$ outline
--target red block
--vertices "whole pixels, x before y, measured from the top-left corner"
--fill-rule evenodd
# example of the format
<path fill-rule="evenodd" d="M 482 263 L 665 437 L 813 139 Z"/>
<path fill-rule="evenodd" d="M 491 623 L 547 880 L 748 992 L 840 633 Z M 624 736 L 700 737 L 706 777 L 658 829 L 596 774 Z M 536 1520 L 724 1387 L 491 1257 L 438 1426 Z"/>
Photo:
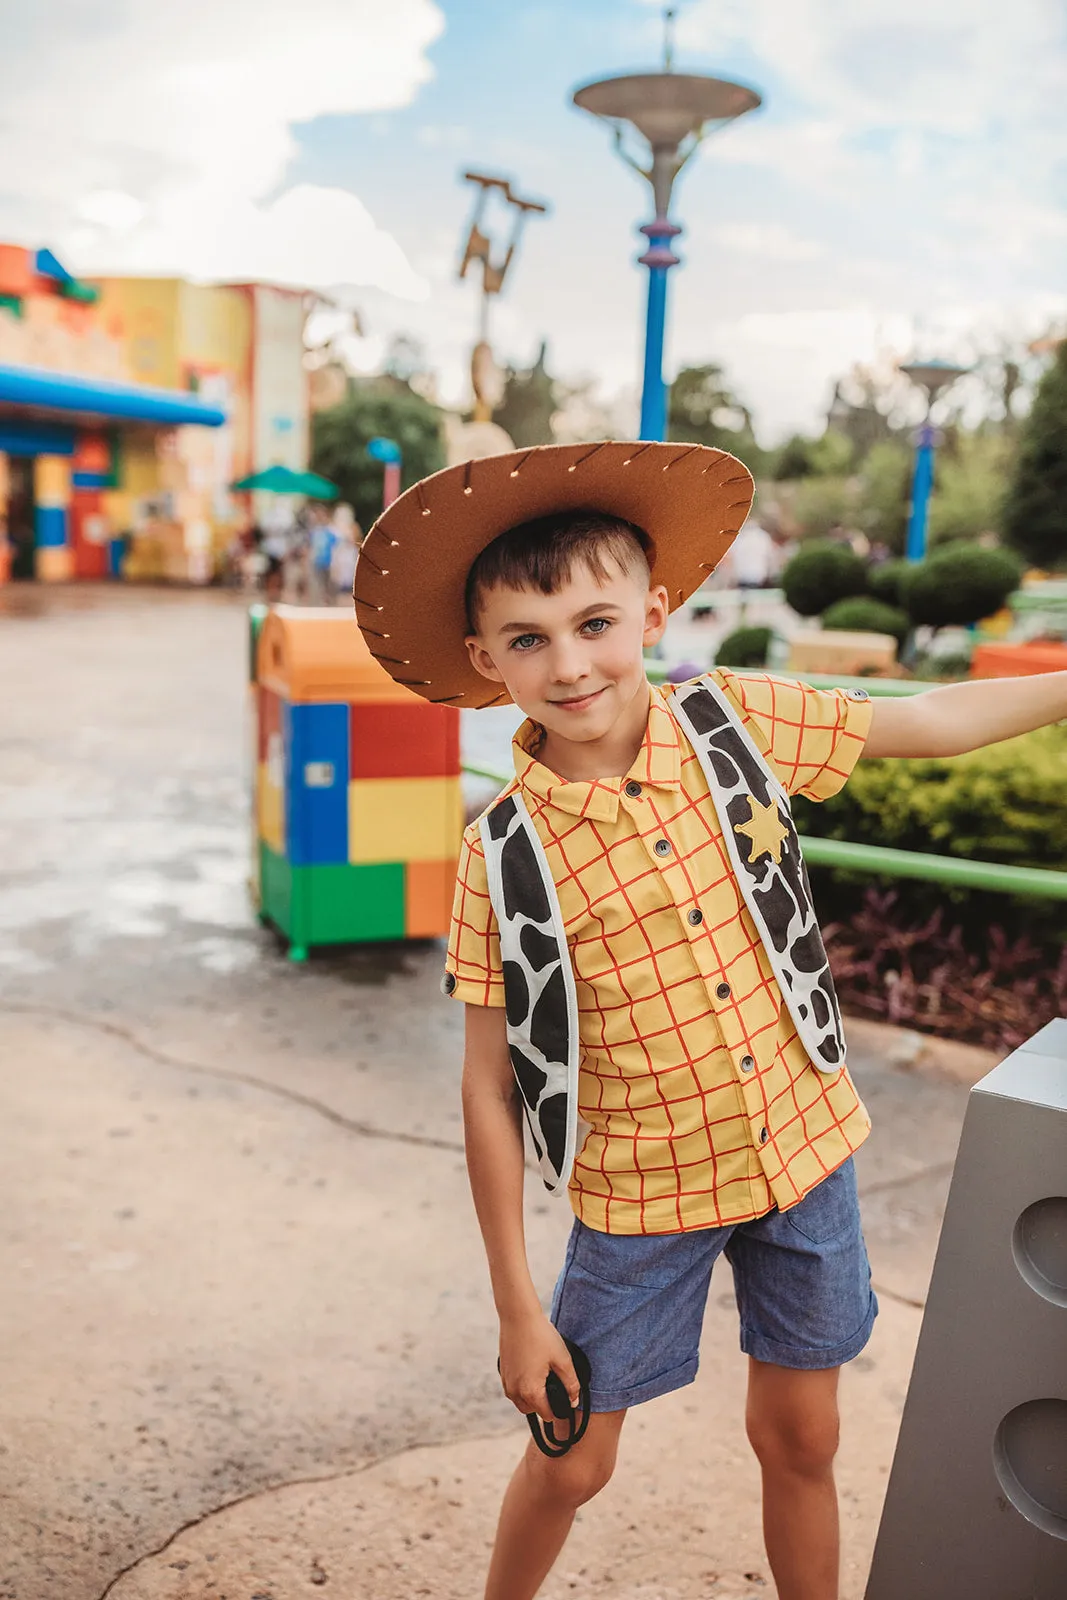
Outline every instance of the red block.
<path fill-rule="evenodd" d="M 72 499 L 70 517 L 75 577 L 93 579 L 107 577 L 109 566 L 108 524 L 102 510 L 102 497 L 99 491 L 75 490 Z"/>
<path fill-rule="evenodd" d="M 351 779 L 430 776 L 456 776 L 460 773 L 459 711 L 452 707 L 399 703 L 371 704 L 358 703 L 351 706 Z"/>

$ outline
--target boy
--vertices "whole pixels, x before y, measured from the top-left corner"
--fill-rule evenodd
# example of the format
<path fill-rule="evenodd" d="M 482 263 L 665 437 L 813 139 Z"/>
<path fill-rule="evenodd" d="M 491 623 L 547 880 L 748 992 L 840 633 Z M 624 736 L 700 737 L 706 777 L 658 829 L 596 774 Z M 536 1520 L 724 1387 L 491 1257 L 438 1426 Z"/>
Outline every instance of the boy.
<path fill-rule="evenodd" d="M 576 1407 L 580 1389 L 565 1338 L 591 1360 L 591 1420 L 582 1442 L 555 1460 L 529 1447 L 505 1495 L 486 1591 L 487 1600 L 532 1600 L 561 1549 L 577 1509 L 609 1480 L 627 1408 L 692 1382 L 712 1264 L 723 1253 L 733 1269 L 749 1375 L 747 1430 L 762 1471 L 766 1545 L 780 1600 L 835 1600 L 839 1588 L 836 1502 L 837 1370 L 865 1346 L 877 1311 L 859 1222 L 852 1157 L 870 1127 L 845 1065 L 839 1015 L 786 797 L 828 798 L 843 785 L 858 757 L 956 754 L 1067 716 L 1067 675 L 950 686 L 922 697 L 883 700 L 721 670 L 667 693 L 647 684 L 642 651 L 662 637 L 669 613 L 719 562 L 750 507 L 752 478 L 732 457 L 696 446 L 615 443 L 538 449 L 452 468 L 414 487 L 383 516 L 365 542 L 356 582 L 357 615 L 372 650 L 398 680 L 435 702 L 472 706 L 515 701 L 529 718 L 514 739 L 516 779 L 464 837 L 444 988 L 467 1005 L 463 1098 L 470 1179 L 499 1315 L 501 1383 L 518 1410 L 553 1422 L 545 1378 L 555 1372 Z M 522 1223 L 524 1110 L 549 1188 L 567 1187 L 577 1217 L 548 1317 L 527 1269 Z"/>

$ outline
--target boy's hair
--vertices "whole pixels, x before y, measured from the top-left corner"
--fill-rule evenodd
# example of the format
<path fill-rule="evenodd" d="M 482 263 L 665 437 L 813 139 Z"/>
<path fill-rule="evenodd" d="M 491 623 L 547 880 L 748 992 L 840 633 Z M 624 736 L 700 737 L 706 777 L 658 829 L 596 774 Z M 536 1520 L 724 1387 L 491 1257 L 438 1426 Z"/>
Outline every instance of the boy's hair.
<path fill-rule="evenodd" d="M 480 552 L 469 570 L 464 594 L 469 631 L 476 632 L 484 593 L 496 588 L 535 589 L 547 595 L 557 594 L 569 578 L 576 563 L 581 562 L 599 582 L 611 577 L 608 561 L 625 570 L 638 570 L 649 576 L 654 555 L 652 540 L 641 528 L 613 514 L 590 510 L 553 513 L 522 523 L 502 533 Z"/>

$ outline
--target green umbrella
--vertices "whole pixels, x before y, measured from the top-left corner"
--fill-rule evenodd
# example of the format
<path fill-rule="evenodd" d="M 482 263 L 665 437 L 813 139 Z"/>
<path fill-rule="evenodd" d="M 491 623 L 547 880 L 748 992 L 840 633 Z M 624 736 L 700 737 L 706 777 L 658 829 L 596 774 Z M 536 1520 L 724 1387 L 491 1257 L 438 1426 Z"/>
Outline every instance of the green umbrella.
<path fill-rule="evenodd" d="M 301 495 L 318 500 L 334 500 L 340 491 L 332 482 L 309 471 L 299 472 L 280 465 L 276 465 L 252 474 L 232 484 L 231 489 L 238 492 L 258 490 L 287 495 Z"/>

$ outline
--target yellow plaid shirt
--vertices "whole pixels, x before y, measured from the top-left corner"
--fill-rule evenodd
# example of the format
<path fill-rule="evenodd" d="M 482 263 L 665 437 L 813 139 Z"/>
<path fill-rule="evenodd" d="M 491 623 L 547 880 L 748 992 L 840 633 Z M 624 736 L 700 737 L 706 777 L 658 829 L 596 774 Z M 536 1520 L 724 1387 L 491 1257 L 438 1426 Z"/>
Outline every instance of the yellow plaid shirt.
<path fill-rule="evenodd" d="M 716 812 L 693 748 L 653 687 L 646 737 L 630 772 L 621 778 L 565 782 L 534 758 L 540 731 L 527 721 L 514 738 L 515 780 L 504 793 L 520 789 L 545 850 L 557 890 L 577 984 L 581 1047 L 578 1110 L 588 1130 L 576 1157 L 569 1193 L 577 1216 L 595 1230 L 617 1234 L 662 1233 L 743 1222 L 794 1204 L 861 1145 L 871 1125 L 846 1068 L 826 1076 L 810 1065 L 732 871 Z M 863 748 L 873 711 L 869 701 L 796 683 L 720 669 L 714 674 L 787 792 L 822 801 L 841 789 Z M 489 898 L 482 842 L 475 823 L 464 834 L 447 960 L 456 999 L 479 1006 L 504 1006 L 499 937 Z M 661 856 L 653 846 L 665 838 L 673 848 Z"/>

